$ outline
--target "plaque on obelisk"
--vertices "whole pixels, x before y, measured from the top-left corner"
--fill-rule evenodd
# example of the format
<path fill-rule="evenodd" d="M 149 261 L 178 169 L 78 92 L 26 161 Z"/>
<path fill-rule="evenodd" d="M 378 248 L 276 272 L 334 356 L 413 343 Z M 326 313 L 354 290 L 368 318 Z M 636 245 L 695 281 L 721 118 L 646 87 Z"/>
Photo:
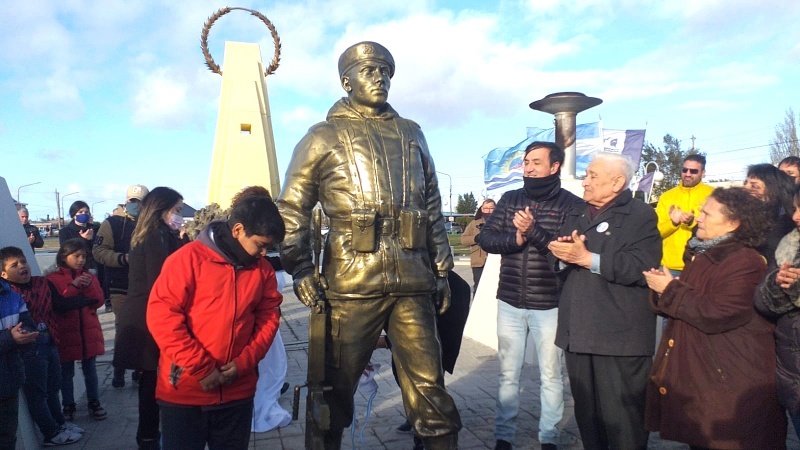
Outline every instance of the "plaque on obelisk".
<path fill-rule="evenodd" d="M 219 10 L 205 22 L 201 38 L 201 46 L 209 69 L 222 76 L 219 108 L 209 182 L 208 203 L 218 203 L 223 210 L 229 207 L 231 198 L 244 187 L 258 185 L 267 188 L 275 198 L 279 193 L 280 183 L 266 81 L 266 76 L 274 72 L 278 65 L 280 53 L 280 40 L 271 22 L 258 12 L 243 8 L 226 8 Z M 216 64 L 208 51 L 207 42 L 209 30 L 215 21 L 232 10 L 248 11 L 267 25 L 275 43 L 275 55 L 268 68 L 264 70 L 258 44 L 226 41 L 225 45 L 223 70 Z"/>

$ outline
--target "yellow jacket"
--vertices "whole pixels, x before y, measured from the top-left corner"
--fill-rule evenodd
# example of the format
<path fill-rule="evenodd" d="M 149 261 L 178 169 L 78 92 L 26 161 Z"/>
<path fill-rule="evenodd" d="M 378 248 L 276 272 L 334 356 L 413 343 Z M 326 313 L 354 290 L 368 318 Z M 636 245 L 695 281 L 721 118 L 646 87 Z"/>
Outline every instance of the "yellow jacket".
<path fill-rule="evenodd" d="M 658 228 L 663 241 L 663 250 L 662 265 L 672 270 L 684 270 L 683 254 L 686 244 L 693 234 L 693 228 L 697 225 L 694 221 L 689 225 L 684 224 L 674 225 L 669 216 L 669 210 L 672 205 L 679 207 L 683 212 L 693 211 L 695 218 L 699 215 L 702 204 L 714 189 L 712 186 L 702 183 L 690 188 L 683 187 L 682 180 L 678 186 L 663 193 L 658 202 L 656 209 L 658 220 Z"/>

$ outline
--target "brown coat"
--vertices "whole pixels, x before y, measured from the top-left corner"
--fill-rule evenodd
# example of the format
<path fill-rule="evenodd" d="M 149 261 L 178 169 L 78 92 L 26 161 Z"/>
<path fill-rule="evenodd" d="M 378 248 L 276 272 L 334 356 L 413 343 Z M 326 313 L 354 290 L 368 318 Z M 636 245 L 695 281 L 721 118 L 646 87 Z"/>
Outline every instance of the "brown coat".
<path fill-rule="evenodd" d="M 480 232 L 480 228 L 485 222 L 485 218 L 480 218 L 474 220 L 468 224 L 461 236 L 461 245 L 469 247 L 470 253 L 470 266 L 474 268 L 479 268 L 484 266 L 487 258 L 487 254 L 477 243 L 475 239 Z"/>
<path fill-rule="evenodd" d="M 785 449 L 787 423 L 783 409 L 779 406 L 775 388 L 775 348 L 773 334 L 774 326 L 755 312 L 752 301 L 754 290 L 766 274 L 766 262 L 757 252 L 738 243 L 727 241 L 693 257 L 687 248 L 688 261 L 679 280 L 671 281 L 660 298 L 653 295 L 650 300 L 654 310 L 670 318 L 661 340 L 647 386 L 646 429 L 659 432 L 662 438 L 683 442 L 696 446 L 723 449 Z"/>

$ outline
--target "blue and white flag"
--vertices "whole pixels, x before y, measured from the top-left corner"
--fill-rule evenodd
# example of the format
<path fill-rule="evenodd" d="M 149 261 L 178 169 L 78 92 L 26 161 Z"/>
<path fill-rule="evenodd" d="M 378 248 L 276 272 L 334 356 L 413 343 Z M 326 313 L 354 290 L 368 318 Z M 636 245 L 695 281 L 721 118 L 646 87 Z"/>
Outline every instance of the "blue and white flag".
<path fill-rule="evenodd" d="M 576 125 L 576 178 L 585 177 L 585 172 L 593 154 L 602 151 L 607 151 L 628 156 L 636 167 L 638 167 L 644 140 L 645 130 L 604 130 L 600 122 Z M 522 187 L 524 149 L 531 143 L 535 141 L 555 142 L 555 128 L 544 129 L 531 127 L 527 129 L 527 138 L 512 147 L 496 148 L 484 157 L 484 180 L 486 189 L 490 196 L 498 195 L 505 191 Z"/>
<path fill-rule="evenodd" d="M 634 168 L 638 168 L 639 166 L 645 135 L 645 130 L 615 130 L 603 129 L 603 151 L 620 154 L 628 157 L 633 164 Z"/>

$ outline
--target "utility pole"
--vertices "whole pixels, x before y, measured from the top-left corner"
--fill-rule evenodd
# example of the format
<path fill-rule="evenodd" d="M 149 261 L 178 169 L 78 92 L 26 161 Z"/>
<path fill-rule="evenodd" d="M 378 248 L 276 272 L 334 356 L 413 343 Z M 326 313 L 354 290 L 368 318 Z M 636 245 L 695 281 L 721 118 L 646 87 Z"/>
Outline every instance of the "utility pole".
<path fill-rule="evenodd" d="M 57 208 L 57 217 L 58 221 L 57 222 L 59 230 L 62 226 L 62 219 L 61 214 L 60 199 L 58 190 L 56 188 L 55 193 Z"/>

